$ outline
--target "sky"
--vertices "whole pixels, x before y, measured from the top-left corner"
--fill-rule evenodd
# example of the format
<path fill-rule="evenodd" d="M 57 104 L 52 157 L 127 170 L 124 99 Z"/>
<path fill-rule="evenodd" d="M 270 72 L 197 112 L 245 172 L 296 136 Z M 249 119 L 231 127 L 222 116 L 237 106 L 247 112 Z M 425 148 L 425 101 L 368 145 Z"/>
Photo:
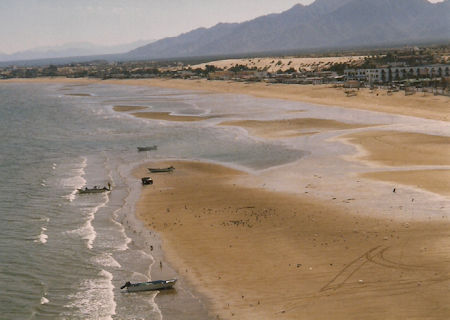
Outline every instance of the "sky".
<path fill-rule="evenodd" d="M 0 53 L 11 53 L 38 47 L 54 46 L 78 42 L 88 42 L 100 45 L 111 45 L 129 43 L 139 40 L 155 40 L 170 36 L 175 36 L 199 27 L 210 27 L 220 22 L 240 22 L 252 19 L 265 14 L 283 12 L 298 3 L 308 5 L 314 0 L 0 0 Z M 437 2 L 442 0 L 431 0 L 431 2 Z"/>
<path fill-rule="evenodd" d="M 266 14 L 284 11 L 298 3 L 308 4 L 314 0 L 0 0 L 0 53 L 11 53 L 41 46 L 51 46 L 77 42 L 89 42 L 101 45 L 110 45 L 128 43 L 140 40 L 155 40 L 170 36 L 175 36 L 199 27 L 210 27 L 220 22 L 241 22 Z"/>

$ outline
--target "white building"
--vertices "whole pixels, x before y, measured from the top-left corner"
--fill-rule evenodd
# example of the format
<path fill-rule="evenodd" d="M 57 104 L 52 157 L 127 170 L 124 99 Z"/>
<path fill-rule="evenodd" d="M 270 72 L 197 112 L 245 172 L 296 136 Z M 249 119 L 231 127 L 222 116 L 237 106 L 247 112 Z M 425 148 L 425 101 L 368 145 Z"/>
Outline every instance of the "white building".
<path fill-rule="evenodd" d="M 450 76 L 450 65 L 441 64 L 439 65 L 433 65 L 410 67 L 392 67 L 372 69 L 345 69 L 344 74 L 347 80 L 353 79 L 354 80 L 368 81 L 370 83 L 393 81 L 410 78 L 423 77 L 446 77 Z"/>

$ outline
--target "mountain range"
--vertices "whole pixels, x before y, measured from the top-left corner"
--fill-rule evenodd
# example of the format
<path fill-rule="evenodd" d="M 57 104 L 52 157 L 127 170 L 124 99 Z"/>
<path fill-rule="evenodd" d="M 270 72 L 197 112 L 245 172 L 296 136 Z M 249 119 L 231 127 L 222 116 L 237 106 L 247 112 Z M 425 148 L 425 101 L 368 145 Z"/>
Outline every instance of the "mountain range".
<path fill-rule="evenodd" d="M 128 59 L 154 59 L 222 55 L 237 55 L 255 53 L 289 51 L 309 49 L 362 47 L 401 44 L 413 44 L 429 42 L 450 42 L 450 0 L 432 4 L 426 0 L 317 0 L 308 6 L 298 4 L 281 14 L 271 14 L 241 23 L 220 23 L 210 28 L 199 28 L 176 37 L 166 38 L 133 50 L 125 55 Z"/>
<path fill-rule="evenodd" d="M 38 47 L 31 49 L 8 54 L 0 53 L 0 61 L 13 61 L 22 60 L 45 59 L 68 57 L 77 57 L 86 56 L 103 55 L 125 53 L 139 47 L 150 43 L 150 40 L 140 40 L 130 43 L 108 46 L 103 46 L 85 42 L 69 43 L 57 46 L 47 47 Z"/>

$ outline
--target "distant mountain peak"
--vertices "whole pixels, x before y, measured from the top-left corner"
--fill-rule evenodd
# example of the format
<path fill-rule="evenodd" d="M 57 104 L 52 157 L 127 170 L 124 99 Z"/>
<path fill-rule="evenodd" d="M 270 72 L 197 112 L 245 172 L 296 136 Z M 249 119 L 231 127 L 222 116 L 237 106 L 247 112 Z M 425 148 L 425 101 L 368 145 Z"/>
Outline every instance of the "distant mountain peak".
<path fill-rule="evenodd" d="M 226 24 L 220 23 L 209 29 L 201 28 L 183 34 L 177 37 L 166 38 L 127 53 L 130 58 L 153 59 L 220 55 L 234 55 L 293 50 L 371 46 L 399 44 L 415 44 L 427 41 L 450 41 L 450 10 L 446 10 L 450 0 L 434 4 L 426 0 L 317 0 L 308 6 L 297 4 L 285 12 L 263 16 L 243 23 Z"/>

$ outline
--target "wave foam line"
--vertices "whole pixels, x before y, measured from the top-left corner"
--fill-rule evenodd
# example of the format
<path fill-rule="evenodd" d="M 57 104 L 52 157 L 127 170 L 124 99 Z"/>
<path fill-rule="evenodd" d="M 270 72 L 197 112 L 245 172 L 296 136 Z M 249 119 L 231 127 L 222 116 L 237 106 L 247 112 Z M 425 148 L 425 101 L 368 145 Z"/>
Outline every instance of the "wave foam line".
<path fill-rule="evenodd" d="M 90 279 L 82 281 L 78 290 L 78 292 L 70 297 L 75 300 L 68 307 L 74 307 L 82 313 L 82 319 L 91 319 L 112 320 L 114 315 L 116 314 L 116 302 L 114 298 L 114 287 L 112 283 L 113 275 L 109 272 L 103 269 L 97 274 L 99 276 L 95 279 Z"/>
<path fill-rule="evenodd" d="M 129 248 L 128 244 L 131 243 L 132 239 L 131 238 L 127 236 L 126 231 L 124 225 L 117 221 L 118 216 L 117 212 L 123 209 L 121 207 L 113 212 L 113 217 L 112 222 L 118 226 L 121 233 L 124 239 L 124 243 L 119 247 L 115 248 L 119 251 L 124 251 L 128 249 L 130 249 Z"/>
<path fill-rule="evenodd" d="M 83 178 L 85 174 L 85 170 L 84 169 L 87 165 L 87 159 L 86 157 L 82 157 L 82 161 L 80 165 L 80 168 L 74 169 L 75 174 L 72 178 L 64 179 L 62 182 L 63 186 L 73 187 L 73 191 L 68 195 L 64 196 L 71 202 L 74 201 L 78 192 L 78 189 L 83 187 L 84 186 L 85 186 L 87 181 Z"/>

